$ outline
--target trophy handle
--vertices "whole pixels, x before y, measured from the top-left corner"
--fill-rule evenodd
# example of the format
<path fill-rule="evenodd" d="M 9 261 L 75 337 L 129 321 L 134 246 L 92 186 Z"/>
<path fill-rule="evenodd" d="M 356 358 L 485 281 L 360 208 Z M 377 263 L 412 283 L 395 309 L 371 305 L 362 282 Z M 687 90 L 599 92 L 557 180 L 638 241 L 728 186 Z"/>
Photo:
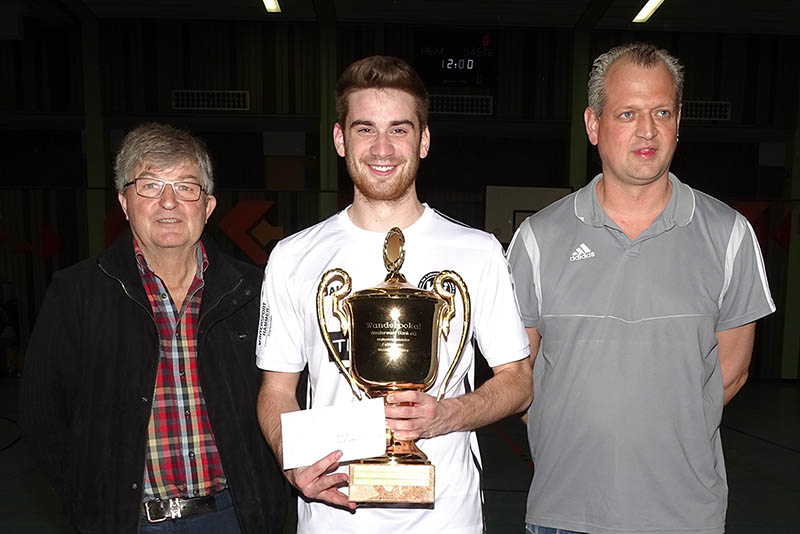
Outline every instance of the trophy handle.
<path fill-rule="evenodd" d="M 353 377 L 343 364 L 334 346 L 329 333 L 327 329 L 323 304 L 325 293 L 331 282 L 335 280 L 341 280 L 344 285 L 333 293 L 331 301 L 333 314 L 339 319 L 343 335 L 348 336 L 350 327 L 350 322 L 347 312 L 343 310 L 341 300 L 351 292 L 352 287 L 351 278 L 348 273 L 341 269 L 335 268 L 326 272 L 321 279 L 318 287 L 316 303 L 318 323 L 322 337 L 328 350 L 339 370 L 346 379 L 356 397 L 361 401 L 361 393 Z"/>
<path fill-rule="evenodd" d="M 436 399 L 438 402 L 444 395 L 446 387 L 459 361 L 464 348 L 471 317 L 470 306 L 470 299 L 466 284 L 457 272 L 445 270 L 440 272 L 434 280 L 434 291 L 437 295 L 445 300 L 445 305 L 442 310 L 440 320 L 440 328 L 445 338 L 448 338 L 450 322 L 455 314 L 455 308 L 454 295 L 445 290 L 444 283 L 447 279 L 451 281 L 458 287 L 463 305 L 463 316 L 461 337 L 456 353 L 439 389 Z"/>

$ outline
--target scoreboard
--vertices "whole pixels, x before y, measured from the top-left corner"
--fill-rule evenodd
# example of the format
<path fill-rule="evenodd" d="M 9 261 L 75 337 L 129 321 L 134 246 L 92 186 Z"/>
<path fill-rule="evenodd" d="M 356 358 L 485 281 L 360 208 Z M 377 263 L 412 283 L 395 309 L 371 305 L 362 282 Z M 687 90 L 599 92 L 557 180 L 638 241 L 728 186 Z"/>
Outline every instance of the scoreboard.
<path fill-rule="evenodd" d="M 415 66 L 428 88 L 469 88 L 494 89 L 497 57 L 493 34 L 489 32 L 459 31 L 431 32 L 427 31 L 418 33 L 416 41 Z"/>

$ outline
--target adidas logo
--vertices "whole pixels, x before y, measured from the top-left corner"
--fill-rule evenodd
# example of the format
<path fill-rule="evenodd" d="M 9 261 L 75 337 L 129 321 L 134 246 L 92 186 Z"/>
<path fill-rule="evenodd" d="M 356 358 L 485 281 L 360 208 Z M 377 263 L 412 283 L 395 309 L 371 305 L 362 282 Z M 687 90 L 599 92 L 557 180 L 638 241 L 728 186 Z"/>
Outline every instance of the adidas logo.
<path fill-rule="evenodd" d="M 590 249 L 583 243 L 581 243 L 570 256 L 569 261 L 573 262 L 593 257 L 595 256 L 595 252 Z"/>

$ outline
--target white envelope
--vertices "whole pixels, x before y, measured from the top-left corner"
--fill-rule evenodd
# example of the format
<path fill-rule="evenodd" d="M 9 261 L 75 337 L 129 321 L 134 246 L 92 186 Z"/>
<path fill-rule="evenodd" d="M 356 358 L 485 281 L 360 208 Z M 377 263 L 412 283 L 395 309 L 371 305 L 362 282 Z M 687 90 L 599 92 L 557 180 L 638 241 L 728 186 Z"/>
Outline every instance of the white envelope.
<path fill-rule="evenodd" d="M 336 450 L 341 450 L 344 456 L 338 461 L 343 462 L 383 455 L 386 447 L 386 426 L 383 398 L 376 398 L 354 403 L 290 412 L 281 414 L 283 455 L 283 469 L 289 469 L 311 465 Z"/>

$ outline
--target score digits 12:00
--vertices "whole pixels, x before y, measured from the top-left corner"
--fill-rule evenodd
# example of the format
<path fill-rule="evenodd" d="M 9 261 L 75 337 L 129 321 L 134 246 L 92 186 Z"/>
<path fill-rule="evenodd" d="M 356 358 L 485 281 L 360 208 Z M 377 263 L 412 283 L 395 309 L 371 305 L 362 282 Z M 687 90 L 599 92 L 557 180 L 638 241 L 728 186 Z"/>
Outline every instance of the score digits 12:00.
<path fill-rule="evenodd" d="M 472 70 L 474 67 L 474 59 L 460 59 L 446 58 L 441 60 L 441 68 L 444 69 L 451 70 L 455 69 L 460 70 Z"/>

